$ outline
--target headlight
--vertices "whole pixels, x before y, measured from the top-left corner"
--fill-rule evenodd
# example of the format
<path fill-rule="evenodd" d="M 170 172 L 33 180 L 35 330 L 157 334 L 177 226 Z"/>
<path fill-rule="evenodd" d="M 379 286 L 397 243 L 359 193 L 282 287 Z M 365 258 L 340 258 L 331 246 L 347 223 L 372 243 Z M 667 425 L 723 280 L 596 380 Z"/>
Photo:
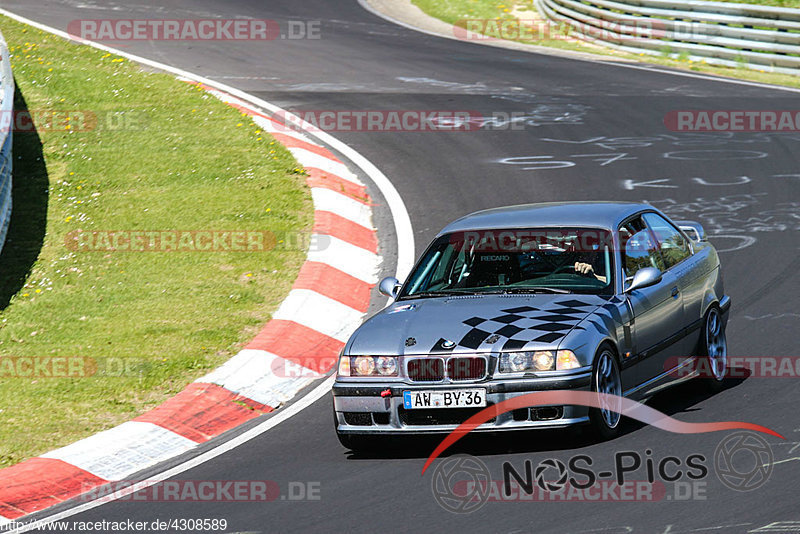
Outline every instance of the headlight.
<path fill-rule="evenodd" d="M 531 358 L 530 353 L 524 352 L 519 352 L 503 355 L 506 359 L 505 365 L 503 365 L 503 361 L 501 356 L 501 371 L 508 372 L 521 372 L 531 368 Z"/>
<path fill-rule="evenodd" d="M 538 351 L 533 353 L 533 364 L 534 370 L 539 371 L 547 371 L 553 369 L 554 359 L 554 354 L 550 351 Z"/>
<path fill-rule="evenodd" d="M 355 375 L 368 376 L 372 374 L 375 370 L 375 365 L 374 358 L 370 356 L 360 356 L 352 359 L 351 362 L 351 367 L 353 370 Z"/>
<path fill-rule="evenodd" d="M 503 373 L 515 373 L 529 371 L 548 371 L 554 369 L 555 357 L 553 351 L 520 351 L 522 352 L 501 353 L 499 370 Z"/>
<path fill-rule="evenodd" d="M 398 366 L 397 357 L 385 356 L 373 357 L 375 356 L 342 356 L 339 361 L 338 376 L 371 377 L 391 377 L 398 376 Z"/>
<path fill-rule="evenodd" d="M 541 371 L 562 370 L 574 369 L 580 367 L 580 363 L 574 353 L 569 350 L 561 350 L 557 351 L 525 351 L 504 353 L 500 355 L 499 372 L 504 373 L 537 372 Z"/>
<path fill-rule="evenodd" d="M 574 369 L 580 367 L 580 364 L 577 358 L 573 352 L 569 350 L 558 350 L 556 357 L 556 370 L 563 370 Z"/>
<path fill-rule="evenodd" d="M 379 374 L 385 376 L 393 376 L 397 374 L 397 359 L 394 357 L 378 357 L 376 360 L 376 368 Z"/>

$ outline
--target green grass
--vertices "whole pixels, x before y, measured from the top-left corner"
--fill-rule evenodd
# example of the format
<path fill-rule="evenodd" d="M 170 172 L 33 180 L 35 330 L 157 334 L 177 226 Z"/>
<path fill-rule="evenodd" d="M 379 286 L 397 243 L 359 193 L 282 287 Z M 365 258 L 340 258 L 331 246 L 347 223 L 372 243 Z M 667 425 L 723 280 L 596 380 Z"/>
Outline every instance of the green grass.
<path fill-rule="evenodd" d="M 770 84 L 800 87 L 800 76 L 772 73 L 740 67 L 713 66 L 702 61 L 692 61 L 687 58 L 672 59 L 667 57 L 623 52 L 577 40 L 547 37 L 523 40 L 519 42 L 560 49 L 585 52 L 593 54 L 687 70 Z M 517 18 L 527 21 L 542 18 L 531 0 L 411 0 L 428 15 L 464 28 L 468 19 L 489 20 L 513 20 Z M 785 7 L 800 7 L 800 0 L 759 0 L 758 4 L 769 5 L 781 5 Z M 501 35 L 492 27 L 492 36 Z"/>
<path fill-rule="evenodd" d="M 0 26 L 9 45 L 17 87 L 17 109 L 89 111 L 99 119 L 95 128 L 49 128 L 40 120 L 35 133 L 17 133 L 14 139 L 14 209 L 8 242 L 0 258 L 0 358 L 90 357 L 98 359 L 100 372 L 80 378 L 21 377 L 0 377 L 0 466 L 10 465 L 133 418 L 181 390 L 186 384 L 221 364 L 252 338 L 286 294 L 306 255 L 302 247 L 281 244 L 268 252 L 89 252 L 66 247 L 67 234 L 76 230 L 268 230 L 282 237 L 310 231 L 313 210 L 302 172 L 292 155 L 238 112 L 196 88 L 165 74 L 144 72 L 137 65 L 89 47 L 77 45 L 0 16 Z M 109 123 L 109 118 L 128 120 L 121 126 Z M 127 371 L 114 371 L 123 360 Z"/>

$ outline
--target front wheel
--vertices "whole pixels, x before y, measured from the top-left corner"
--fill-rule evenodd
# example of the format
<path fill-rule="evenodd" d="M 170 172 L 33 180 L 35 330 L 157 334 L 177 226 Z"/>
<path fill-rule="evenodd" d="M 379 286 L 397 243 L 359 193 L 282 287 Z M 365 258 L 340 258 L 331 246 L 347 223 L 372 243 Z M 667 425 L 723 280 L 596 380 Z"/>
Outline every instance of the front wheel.
<path fill-rule="evenodd" d="M 607 346 L 602 346 L 599 350 L 594 362 L 592 374 L 592 391 L 613 396 L 612 398 L 601 398 L 601 408 L 590 408 L 589 413 L 590 421 L 595 433 L 605 440 L 612 439 L 620 433 L 620 429 L 622 417 L 619 412 L 621 407 L 622 384 L 619 365 L 612 349 Z"/>
<path fill-rule="evenodd" d="M 706 313 L 701 340 L 701 355 L 705 358 L 706 368 L 703 373 L 708 375 L 702 378 L 709 390 L 718 391 L 722 389 L 724 380 L 727 374 L 727 342 L 721 314 L 719 308 L 713 307 Z"/>

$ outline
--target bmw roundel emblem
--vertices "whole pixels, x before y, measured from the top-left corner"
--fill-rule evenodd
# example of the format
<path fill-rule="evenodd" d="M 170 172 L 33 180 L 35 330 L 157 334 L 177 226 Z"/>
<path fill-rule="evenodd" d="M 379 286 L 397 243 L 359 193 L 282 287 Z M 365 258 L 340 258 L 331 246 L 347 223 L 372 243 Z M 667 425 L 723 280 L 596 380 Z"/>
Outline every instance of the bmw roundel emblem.
<path fill-rule="evenodd" d="M 447 349 L 452 348 L 455 346 L 455 342 L 454 342 L 450 340 L 443 340 L 441 344 L 442 347 Z"/>

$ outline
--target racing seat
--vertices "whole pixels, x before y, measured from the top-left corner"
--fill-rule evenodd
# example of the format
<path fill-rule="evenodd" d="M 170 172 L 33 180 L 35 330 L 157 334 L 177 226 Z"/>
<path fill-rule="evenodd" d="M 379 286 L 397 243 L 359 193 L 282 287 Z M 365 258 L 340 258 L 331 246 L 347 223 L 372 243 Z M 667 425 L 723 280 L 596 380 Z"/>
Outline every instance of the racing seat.
<path fill-rule="evenodd" d="M 466 287 L 502 286 L 515 283 L 520 280 L 520 276 L 518 260 L 516 254 L 499 252 L 491 252 L 489 253 L 478 253 L 474 259 L 468 276 L 466 282 Z"/>

